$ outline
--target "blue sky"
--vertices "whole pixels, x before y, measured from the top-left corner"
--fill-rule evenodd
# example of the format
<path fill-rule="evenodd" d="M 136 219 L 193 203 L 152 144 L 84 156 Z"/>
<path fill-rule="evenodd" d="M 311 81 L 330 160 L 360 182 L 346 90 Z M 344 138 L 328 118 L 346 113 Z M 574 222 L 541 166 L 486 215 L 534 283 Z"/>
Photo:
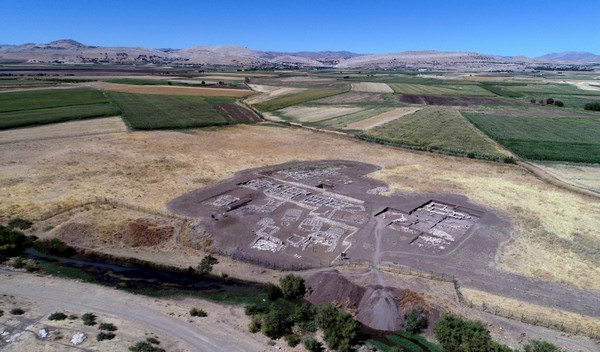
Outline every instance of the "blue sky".
<path fill-rule="evenodd" d="M 552 52 L 569 51 L 590 51 L 600 55 L 600 0 L 544 1 L 486 0 L 427 0 L 419 1 L 365 0 L 361 1 L 269 0 L 189 0 L 0 0 L 0 44 L 45 43 L 59 39 L 74 39 L 88 45 L 123 46 L 140 46 L 154 48 L 182 48 L 201 45 L 237 45 L 260 50 L 293 51 L 346 50 L 362 53 L 384 53 L 412 50 L 476 51 L 487 54 L 537 56 Z"/>

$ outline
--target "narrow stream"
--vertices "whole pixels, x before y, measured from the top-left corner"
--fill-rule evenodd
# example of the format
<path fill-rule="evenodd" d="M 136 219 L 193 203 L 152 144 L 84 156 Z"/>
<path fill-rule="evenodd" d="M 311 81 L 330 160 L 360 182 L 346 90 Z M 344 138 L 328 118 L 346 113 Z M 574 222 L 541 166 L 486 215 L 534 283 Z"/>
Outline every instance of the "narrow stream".
<path fill-rule="evenodd" d="M 145 265 L 125 263 L 117 260 L 111 260 L 80 258 L 67 258 L 47 255 L 30 248 L 25 251 L 28 256 L 39 261 L 45 261 L 61 267 L 77 269 L 93 277 L 95 282 L 103 285 L 131 290 L 174 290 L 207 294 L 219 294 L 242 297 L 254 297 L 265 292 L 264 286 L 258 283 L 245 282 L 240 280 L 178 271 L 158 268 Z"/>

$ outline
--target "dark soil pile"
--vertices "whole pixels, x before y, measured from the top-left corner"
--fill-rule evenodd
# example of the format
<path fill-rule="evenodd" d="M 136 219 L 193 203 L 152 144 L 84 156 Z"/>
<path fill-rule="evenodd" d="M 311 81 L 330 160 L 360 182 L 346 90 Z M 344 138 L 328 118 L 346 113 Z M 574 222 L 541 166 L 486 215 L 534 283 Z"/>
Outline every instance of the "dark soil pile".
<path fill-rule="evenodd" d="M 308 293 L 308 301 L 317 305 L 327 303 L 331 303 L 354 313 L 358 312 L 358 307 L 366 289 L 351 282 L 340 274 L 337 270 L 319 272 L 307 278 L 305 282 Z"/>
<path fill-rule="evenodd" d="M 420 294 L 410 290 L 374 285 L 363 287 L 351 282 L 336 270 L 330 270 L 317 273 L 307 278 L 305 283 L 308 289 L 307 299 L 314 304 L 332 303 L 336 306 L 354 314 L 357 320 L 371 328 L 384 331 L 395 331 L 402 327 L 404 316 L 410 312 L 417 306 L 421 306 L 427 317 L 432 310 Z"/>
<path fill-rule="evenodd" d="M 124 232 L 123 237 L 124 243 L 133 247 L 140 246 L 155 246 L 169 239 L 174 234 L 175 230 L 173 226 L 165 225 L 158 225 L 153 223 L 147 219 L 141 218 L 130 222 Z"/>

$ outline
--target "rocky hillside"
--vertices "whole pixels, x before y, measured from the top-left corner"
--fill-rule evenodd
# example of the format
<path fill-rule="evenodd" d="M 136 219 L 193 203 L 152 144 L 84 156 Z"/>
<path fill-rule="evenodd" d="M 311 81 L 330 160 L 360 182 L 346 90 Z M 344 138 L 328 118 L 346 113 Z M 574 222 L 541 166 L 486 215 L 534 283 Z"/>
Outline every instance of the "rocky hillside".
<path fill-rule="evenodd" d="M 137 47 L 106 47 L 86 45 L 69 39 L 43 44 L 0 45 L 0 63 L 37 63 L 80 64 L 85 63 L 108 64 L 158 64 L 223 65 L 247 68 L 287 68 L 304 67 L 349 69 L 402 68 L 417 68 L 492 69 L 504 69 L 508 66 L 526 63 L 559 62 L 600 62 L 600 56 L 589 53 L 565 53 L 551 54 L 535 59 L 523 57 L 507 57 L 493 56 L 470 52 L 410 51 L 386 54 L 376 54 L 366 55 L 343 51 L 301 52 L 292 53 L 269 51 L 259 51 L 237 46 L 199 46 L 183 49 L 152 49 Z"/>

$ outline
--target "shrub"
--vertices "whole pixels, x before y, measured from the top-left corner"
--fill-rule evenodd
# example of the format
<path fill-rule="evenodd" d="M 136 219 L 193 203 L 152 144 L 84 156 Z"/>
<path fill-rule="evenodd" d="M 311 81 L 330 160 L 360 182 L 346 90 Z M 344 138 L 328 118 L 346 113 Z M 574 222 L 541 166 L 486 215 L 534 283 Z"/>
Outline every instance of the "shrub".
<path fill-rule="evenodd" d="M 10 314 L 15 315 L 21 315 L 25 313 L 25 311 L 23 309 L 19 308 L 14 308 L 10 310 Z"/>
<path fill-rule="evenodd" d="M 293 334 L 288 334 L 290 335 L 286 335 L 284 338 L 290 347 L 294 347 L 298 345 L 300 342 L 300 338 Z"/>
<path fill-rule="evenodd" d="M 313 352 L 322 352 L 323 350 L 321 343 L 317 341 L 313 336 L 306 338 L 304 341 L 304 346 L 308 351 Z"/>
<path fill-rule="evenodd" d="M 25 262 L 25 268 L 27 272 L 34 272 L 38 270 L 39 269 L 38 262 L 32 259 L 27 259 Z"/>
<path fill-rule="evenodd" d="M 34 242 L 34 248 L 40 252 L 51 255 L 66 257 L 70 257 L 76 254 L 77 252 L 74 248 L 69 246 L 57 238 L 53 238 L 49 239 L 38 240 Z"/>
<path fill-rule="evenodd" d="M 112 323 L 101 323 L 99 327 L 100 330 L 112 331 L 116 331 L 119 329 Z"/>
<path fill-rule="evenodd" d="M 207 314 L 204 310 L 193 307 L 190 311 L 190 315 L 193 317 L 206 317 L 207 315 Z"/>
<path fill-rule="evenodd" d="M 17 228 L 23 230 L 29 229 L 31 227 L 33 223 L 29 221 L 19 218 L 15 218 L 8 223 L 8 226 L 12 228 Z"/>
<path fill-rule="evenodd" d="M 82 322 L 83 320 L 84 325 L 91 326 L 95 325 L 96 323 L 97 316 L 95 314 L 91 313 L 86 313 L 81 316 Z"/>
<path fill-rule="evenodd" d="M 560 107 L 564 107 L 564 103 L 562 101 L 558 101 L 558 100 L 554 102 L 554 105 Z"/>
<path fill-rule="evenodd" d="M 16 258 L 12 258 L 12 259 L 9 263 L 9 265 L 13 266 L 15 268 L 19 269 L 24 267 L 26 262 L 24 258 L 22 257 L 14 257 Z"/>
<path fill-rule="evenodd" d="M 27 241 L 27 237 L 22 233 L 9 227 L 1 226 L 0 224 L 0 261 L 2 261 L 9 257 L 12 257 L 20 254 L 24 249 Z"/>
<path fill-rule="evenodd" d="M 294 323 L 286 313 L 276 307 L 272 307 L 269 312 L 268 312 L 262 316 L 261 326 L 261 330 L 264 335 L 272 339 L 277 339 L 292 332 L 292 328 Z"/>
<path fill-rule="evenodd" d="M 211 255 L 206 255 L 201 261 L 199 265 L 198 266 L 198 272 L 201 274 L 208 274 L 213 271 L 213 266 L 217 264 L 218 264 L 218 259 L 214 257 Z"/>
<path fill-rule="evenodd" d="M 531 340 L 528 344 L 524 346 L 524 352 L 565 352 L 562 349 L 550 343 L 545 341 L 535 340 Z"/>
<path fill-rule="evenodd" d="M 547 98 L 546 100 L 546 104 L 551 105 L 555 103 L 554 99 L 552 98 Z"/>
<path fill-rule="evenodd" d="M 155 346 L 154 346 L 150 343 L 146 341 L 140 341 L 142 342 L 137 342 L 136 344 L 129 347 L 129 351 L 136 352 L 165 352 L 165 350 L 159 347 Z"/>
<path fill-rule="evenodd" d="M 54 321 L 61 321 L 66 319 L 67 317 L 67 315 L 61 312 L 55 312 L 51 314 L 50 314 L 48 318 L 49 320 Z"/>
<path fill-rule="evenodd" d="M 262 324 L 262 322 L 260 316 L 256 315 L 253 315 L 251 318 L 249 325 L 249 332 L 254 333 L 256 333 L 261 330 Z"/>
<path fill-rule="evenodd" d="M 259 314 L 266 313 L 268 310 L 268 306 L 264 305 L 253 304 L 249 304 L 245 306 L 245 314 L 251 316 Z"/>
<path fill-rule="evenodd" d="M 504 158 L 502 159 L 504 163 L 511 164 L 516 164 L 516 159 L 514 157 L 510 156 L 504 156 L 506 157 L 502 157 Z"/>
<path fill-rule="evenodd" d="M 341 352 L 350 351 L 352 347 L 358 340 L 358 335 L 360 328 L 360 324 L 354 320 L 350 314 L 339 311 L 329 303 L 318 307 L 315 317 L 315 321 L 318 326 L 324 330 L 324 340 L 330 348 Z"/>
<path fill-rule="evenodd" d="M 600 102 L 596 102 L 594 103 L 587 103 L 584 107 L 585 110 L 596 111 L 600 111 Z"/>
<path fill-rule="evenodd" d="M 292 274 L 289 274 L 280 279 L 280 286 L 283 293 L 284 298 L 289 299 L 294 299 L 303 297 L 306 291 L 303 278 L 299 276 L 296 276 Z"/>
<path fill-rule="evenodd" d="M 427 328 L 428 324 L 428 321 L 424 314 L 423 310 L 421 306 L 417 306 L 411 310 L 408 314 L 404 315 L 404 321 L 403 326 L 404 330 L 412 334 L 420 334 L 423 330 Z"/>
<path fill-rule="evenodd" d="M 69 320 L 75 320 L 79 318 L 76 314 L 70 314 L 68 317 Z"/>
<path fill-rule="evenodd" d="M 439 342 L 447 351 L 460 352 L 485 351 L 494 352 L 509 352 L 512 350 L 506 346 L 497 343 L 491 340 L 490 334 L 487 328 L 479 322 L 464 320 L 458 317 L 447 315 L 444 316 L 435 324 L 434 329 L 435 336 Z"/>
<path fill-rule="evenodd" d="M 267 293 L 269 300 L 274 301 L 278 299 L 283 297 L 283 293 L 282 289 L 278 286 L 274 284 L 268 282 L 267 287 Z"/>
<path fill-rule="evenodd" d="M 145 340 L 150 343 L 155 345 L 159 345 L 160 343 L 161 342 L 157 339 L 153 337 L 150 337 Z"/>
<path fill-rule="evenodd" d="M 96 337 L 97 341 L 110 340 L 111 340 L 116 336 L 114 333 L 110 332 L 100 332 Z"/>

